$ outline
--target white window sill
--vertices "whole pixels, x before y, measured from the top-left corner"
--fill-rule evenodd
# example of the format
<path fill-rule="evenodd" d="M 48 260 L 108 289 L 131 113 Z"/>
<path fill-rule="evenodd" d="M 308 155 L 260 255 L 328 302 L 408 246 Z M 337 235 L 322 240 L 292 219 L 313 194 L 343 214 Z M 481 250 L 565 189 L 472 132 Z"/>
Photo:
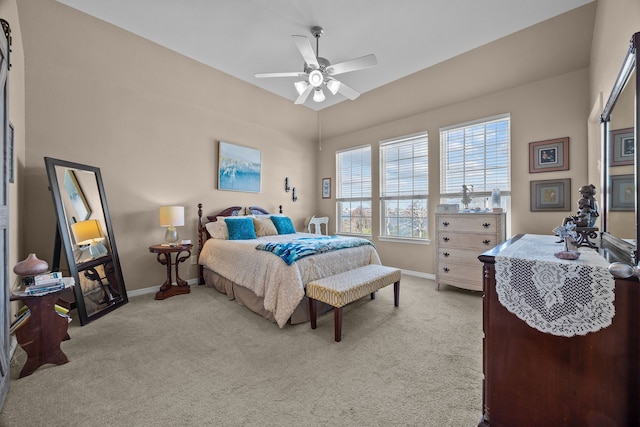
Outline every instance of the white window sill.
<path fill-rule="evenodd" d="M 420 245 L 430 245 L 430 239 L 415 239 L 396 237 L 382 236 L 378 236 L 377 239 L 379 241 L 399 243 L 415 244 Z"/>

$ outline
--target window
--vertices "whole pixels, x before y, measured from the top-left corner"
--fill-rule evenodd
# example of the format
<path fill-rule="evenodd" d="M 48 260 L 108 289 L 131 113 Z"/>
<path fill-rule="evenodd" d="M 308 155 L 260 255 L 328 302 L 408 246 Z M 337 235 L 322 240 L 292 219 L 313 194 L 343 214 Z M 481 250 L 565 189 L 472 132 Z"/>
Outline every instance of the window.
<path fill-rule="evenodd" d="M 466 204 L 462 200 L 463 184 L 467 187 L 470 198 L 465 207 L 471 209 L 478 208 L 482 209 L 496 207 L 501 207 L 506 210 L 510 201 L 510 117 L 509 114 L 445 128 L 440 130 L 440 153 L 441 157 L 440 166 L 441 173 L 440 182 L 441 203 Z"/>
<path fill-rule="evenodd" d="M 414 239 L 426 239 L 428 227 L 427 215 L 428 181 L 428 138 L 426 132 L 419 134 L 396 138 L 380 142 L 380 191 L 381 213 L 381 236 Z"/>
<path fill-rule="evenodd" d="M 337 211 L 337 223 L 338 233 L 346 233 L 371 236 L 371 148 L 369 145 L 352 149 L 336 152 L 336 169 L 337 181 L 336 185 Z"/>

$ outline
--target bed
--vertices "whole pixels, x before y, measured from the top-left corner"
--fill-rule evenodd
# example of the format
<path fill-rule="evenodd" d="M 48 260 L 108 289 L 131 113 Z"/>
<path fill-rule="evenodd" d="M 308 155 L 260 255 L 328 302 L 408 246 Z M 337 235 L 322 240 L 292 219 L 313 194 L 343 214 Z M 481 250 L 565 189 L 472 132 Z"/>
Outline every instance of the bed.
<path fill-rule="evenodd" d="M 380 257 L 369 240 L 335 236 L 322 236 L 306 233 L 279 233 L 281 227 L 276 227 L 276 234 L 268 223 L 287 223 L 288 218 L 280 213 L 273 216 L 264 209 L 254 206 L 248 207 L 232 206 L 214 215 L 203 217 L 202 204 L 198 204 L 198 260 L 200 272 L 199 283 L 213 288 L 282 328 L 288 323 L 294 324 L 309 321 L 308 301 L 305 295 L 305 285 L 311 281 L 370 264 L 380 264 Z M 231 240 L 229 234 L 236 231 L 229 228 L 226 237 L 222 231 L 225 227 L 221 224 L 238 224 L 233 221 L 242 216 L 249 216 L 254 227 L 255 238 Z M 298 258 L 292 257 L 289 251 L 281 251 L 287 245 L 295 245 L 302 243 L 320 249 L 316 252 L 305 253 Z M 329 311 L 333 307 L 325 306 L 321 311 Z M 331 246 L 337 246 L 336 250 L 326 250 Z M 248 224 L 247 219 L 239 221 Z"/>

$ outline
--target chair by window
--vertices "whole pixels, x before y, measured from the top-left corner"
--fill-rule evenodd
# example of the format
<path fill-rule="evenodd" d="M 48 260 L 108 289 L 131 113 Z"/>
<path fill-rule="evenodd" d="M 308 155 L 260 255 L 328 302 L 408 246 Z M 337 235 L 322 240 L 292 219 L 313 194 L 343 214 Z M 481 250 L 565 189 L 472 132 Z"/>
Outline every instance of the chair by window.
<path fill-rule="evenodd" d="M 317 217 L 313 216 L 309 221 L 307 228 L 308 233 L 329 235 L 328 226 L 329 221 L 329 217 Z M 324 224 L 324 234 L 322 231 L 322 224 Z M 311 230 L 313 226 L 313 231 Z"/>

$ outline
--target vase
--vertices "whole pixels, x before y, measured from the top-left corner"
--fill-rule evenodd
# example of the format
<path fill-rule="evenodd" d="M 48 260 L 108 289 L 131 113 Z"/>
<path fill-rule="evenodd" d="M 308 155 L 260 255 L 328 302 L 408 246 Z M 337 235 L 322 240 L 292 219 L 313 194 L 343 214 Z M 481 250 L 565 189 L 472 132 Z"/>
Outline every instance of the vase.
<path fill-rule="evenodd" d="M 17 275 L 25 277 L 26 276 L 32 276 L 40 274 L 48 271 L 49 269 L 48 263 L 46 261 L 38 259 L 34 253 L 30 253 L 25 259 L 19 262 L 15 265 L 13 270 Z"/>

